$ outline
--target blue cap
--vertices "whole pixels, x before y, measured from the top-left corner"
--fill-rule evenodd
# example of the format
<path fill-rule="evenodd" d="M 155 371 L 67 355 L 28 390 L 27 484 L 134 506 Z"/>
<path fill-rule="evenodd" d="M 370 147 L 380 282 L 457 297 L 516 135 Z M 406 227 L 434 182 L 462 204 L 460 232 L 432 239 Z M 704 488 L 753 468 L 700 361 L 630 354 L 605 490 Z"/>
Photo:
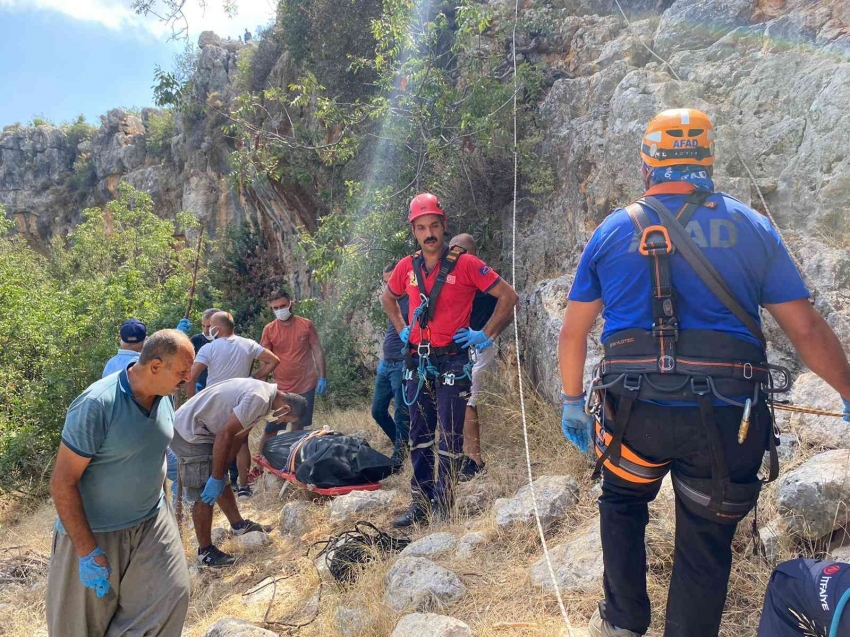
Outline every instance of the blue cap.
<path fill-rule="evenodd" d="M 146 325 L 138 319 L 132 318 L 124 322 L 120 329 L 120 339 L 126 343 L 139 343 L 145 340 L 146 336 Z"/>

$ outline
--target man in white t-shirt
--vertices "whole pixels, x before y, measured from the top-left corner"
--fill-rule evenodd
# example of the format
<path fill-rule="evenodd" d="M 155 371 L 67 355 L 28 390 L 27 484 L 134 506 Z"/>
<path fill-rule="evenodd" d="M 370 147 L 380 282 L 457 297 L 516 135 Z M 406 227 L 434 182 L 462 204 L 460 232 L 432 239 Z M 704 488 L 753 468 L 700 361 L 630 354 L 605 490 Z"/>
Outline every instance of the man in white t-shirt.
<path fill-rule="evenodd" d="M 185 385 L 187 396 L 192 399 L 196 392 L 196 381 L 204 370 L 208 370 L 207 383 L 208 388 L 217 383 L 235 378 L 250 378 L 255 359 L 261 363 L 252 378 L 266 380 L 280 362 L 276 355 L 253 340 L 235 335 L 233 318 L 228 312 L 216 312 L 210 319 L 210 334 L 214 340 L 200 348 L 196 356 L 189 380 Z M 250 497 L 251 491 L 247 481 L 251 461 L 246 436 L 243 440 L 236 459 L 238 471 L 238 487 L 237 492 L 239 496 Z"/>
<path fill-rule="evenodd" d="M 177 457 L 184 498 L 193 504 L 192 513 L 194 528 L 198 542 L 198 559 L 202 565 L 213 567 L 231 566 L 235 559 L 214 546 L 211 537 L 213 505 L 217 503 L 229 521 L 234 535 L 255 531 L 269 532 L 270 528 L 242 518 L 232 491 L 224 486 L 226 470 L 239 449 L 244 448 L 250 429 L 258 424 L 273 423 L 285 425 L 303 416 L 307 408 L 306 400 L 298 395 L 280 391 L 275 384 L 249 378 L 230 379 L 209 386 L 178 409 L 174 421 L 174 434 L 171 447 Z"/>

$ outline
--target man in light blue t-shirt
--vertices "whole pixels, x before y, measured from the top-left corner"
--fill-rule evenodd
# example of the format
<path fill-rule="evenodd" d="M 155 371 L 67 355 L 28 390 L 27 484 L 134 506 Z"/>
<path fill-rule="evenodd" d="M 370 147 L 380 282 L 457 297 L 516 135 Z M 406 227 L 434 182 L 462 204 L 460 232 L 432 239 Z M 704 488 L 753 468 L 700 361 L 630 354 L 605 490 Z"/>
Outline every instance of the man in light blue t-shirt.
<path fill-rule="evenodd" d="M 124 322 L 120 329 L 120 345 L 118 351 L 105 365 L 102 374 L 102 378 L 111 374 L 124 369 L 131 363 L 137 361 L 145 341 L 147 330 L 145 325 L 142 321 L 132 318 Z"/>
<path fill-rule="evenodd" d="M 174 410 L 168 396 L 188 379 L 195 352 L 187 336 L 176 330 L 161 330 L 147 339 L 137 362 L 92 384 L 70 405 L 50 485 L 58 515 L 47 590 L 47 613 L 49 634 L 71 637 L 104 634 L 108 631 L 179 637 L 188 607 L 189 588 L 187 567 L 175 519 L 164 499 L 165 453 L 173 435 Z"/>

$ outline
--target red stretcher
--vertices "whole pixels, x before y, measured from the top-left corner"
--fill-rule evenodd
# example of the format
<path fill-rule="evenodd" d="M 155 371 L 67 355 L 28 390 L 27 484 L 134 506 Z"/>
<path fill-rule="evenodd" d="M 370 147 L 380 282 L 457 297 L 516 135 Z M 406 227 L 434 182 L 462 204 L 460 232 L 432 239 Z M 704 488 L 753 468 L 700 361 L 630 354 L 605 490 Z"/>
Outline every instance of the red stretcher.
<path fill-rule="evenodd" d="M 260 455 L 255 455 L 252 460 L 259 466 L 282 479 L 299 487 L 319 495 L 332 497 L 344 495 L 356 491 L 375 491 L 381 489 L 382 483 L 374 483 L 337 487 L 323 488 L 313 485 L 305 484 L 297 480 L 294 474 L 277 469 L 272 466 L 264 456 Z"/>

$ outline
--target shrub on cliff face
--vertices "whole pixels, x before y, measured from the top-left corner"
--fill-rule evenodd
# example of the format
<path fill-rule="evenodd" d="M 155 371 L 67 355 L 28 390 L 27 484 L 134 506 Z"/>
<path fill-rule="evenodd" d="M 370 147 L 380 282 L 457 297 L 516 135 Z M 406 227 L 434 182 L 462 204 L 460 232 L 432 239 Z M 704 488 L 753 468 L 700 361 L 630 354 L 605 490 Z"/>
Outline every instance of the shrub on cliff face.
<path fill-rule="evenodd" d="M 175 133 L 174 111 L 170 109 L 166 109 L 159 112 L 150 112 L 145 123 L 146 133 L 146 144 L 147 152 L 154 157 L 163 161 L 167 160 L 171 154 L 171 140 Z"/>
<path fill-rule="evenodd" d="M 0 343 L 0 474 L 4 475 L 0 490 L 34 494 L 42 490 L 56 452 L 67 406 L 89 384 L 99 378 L 105 361 L 115 353 L 119 325 L 129 317 L 137 317 L 146 323 L 150 332 L 163 327 L 173 327 L 182 315 L 191 278 L 192 249 L 175 239 L 175 222 L 158 218 L 153 212 L 151 198 L 123 184 L 119 188 L 120 197 L 102 209 L 85 210 L 84 221 L 64 240 L 56 240 L 48 257 L 32 251 L 23 238 L 13 233 L 13 225 L 0 214 Z M 193 225 L 192 215 L 179 215 L 177 226 Z"/>

